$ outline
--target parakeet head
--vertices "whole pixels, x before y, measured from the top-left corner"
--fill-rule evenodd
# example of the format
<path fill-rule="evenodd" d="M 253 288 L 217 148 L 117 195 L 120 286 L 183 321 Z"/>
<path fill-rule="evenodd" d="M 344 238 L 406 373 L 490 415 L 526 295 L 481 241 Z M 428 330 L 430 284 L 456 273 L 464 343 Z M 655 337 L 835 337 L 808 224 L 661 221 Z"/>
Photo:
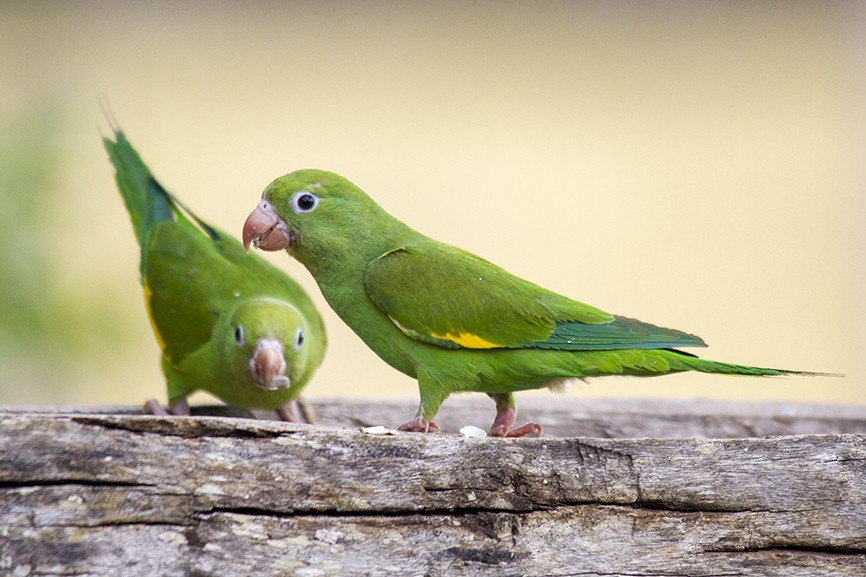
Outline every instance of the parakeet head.
<path fill-rule="evenodd" d="M 286 249 L 296 258 L 309 267 L 314 266 L 318 260 L 358 253 L 369 239 L 381 237 L 397 226 L 404 226 L 388 214 L 358 187 L 339 175 L 326 171 L 306 169 L 294 172 L 273 181 L 265 190 L 259 204 L 246 220 L 243 231 L 244 246 L 248 249 L 251 244 L 263 250 L 272 251 Z"/>
<path fill-rule="evenodd" d="M 214 355 L 225 363 L 223 370 L 231 374 L 235 381 L 269 391 L 281 391 L 306 381 L 301 377 L 310 370 L 305 342 L 306 323 L 297 309 L 285 302 L 265 297 L 246 300 L 216 325 L 213 346 L 218 348 Z M 244 391 L 237 391 L 240 396 Z"/>

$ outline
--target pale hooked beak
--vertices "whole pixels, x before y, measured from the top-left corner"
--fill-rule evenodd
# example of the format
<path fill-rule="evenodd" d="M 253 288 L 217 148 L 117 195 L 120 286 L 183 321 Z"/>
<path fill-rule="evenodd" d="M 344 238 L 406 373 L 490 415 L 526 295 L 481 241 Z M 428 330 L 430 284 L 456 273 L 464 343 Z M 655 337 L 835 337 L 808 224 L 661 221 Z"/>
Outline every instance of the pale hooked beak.
<path fill-rule="evenodd" d="M 285 376 L 286 364 L 281 343 L 277 340 L 264 338 L 257 343 L 249 363 L 249 369 L 252 376 L 258 385 L 264 389 L 272 391 L 287 388 L 290 384 L 290 379 Z"/>
<path fill-rule="evenodd" d="M 249 250 L 250 244 L 262 250 L 275 251 L 287 248 L 290 242 L 290 233 L 287 225 L 278 215 L 270 202 L 263 199 L 258 204 L 255 210 L 249 215 L 244 224 L 243 231 L 243 242 L 245 250 Z"/>

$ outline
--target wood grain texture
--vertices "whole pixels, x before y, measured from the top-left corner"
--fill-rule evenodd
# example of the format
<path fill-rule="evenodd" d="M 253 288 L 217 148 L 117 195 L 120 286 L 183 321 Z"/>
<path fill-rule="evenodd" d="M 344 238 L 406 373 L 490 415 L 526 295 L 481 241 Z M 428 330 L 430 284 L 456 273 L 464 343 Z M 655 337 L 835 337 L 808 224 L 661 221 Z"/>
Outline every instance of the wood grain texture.
<path fill-rule="evenodd" d="M 221 416 L 170 418 L 138 415 L 130 408 L 0 409 L 0 575 L 165 575 L 170 576 L 315 575 L 706 575 L 783 576 L 866 575 L 866 417 L 861 409 L 786 405 L 735 405 L 658 403 L 655 407 L 631 401 L 580 401 L 547 398 L 521 404 L 524 416 L 542 420 L 549 431 L 601 427 L 603 435 L 508 439 L 467 439 L 455 434 L 370 435 L 346 426 L 347 414 L 365 414 L 363 425 L 402 422 L 412 403 L 328 400 L 315 403 L 320 426 Z M 491 407 L 462 398 L 445 408 L 456 427 Z M 776 427 L 785 435 L 760 438 L 740 434 L 743 428 L 763 433 Z M 669 436 L 633 436 L 642 425 L 645 431 L 669 430 Z M 624 430 L 623 438 L 602 438 Z"/>

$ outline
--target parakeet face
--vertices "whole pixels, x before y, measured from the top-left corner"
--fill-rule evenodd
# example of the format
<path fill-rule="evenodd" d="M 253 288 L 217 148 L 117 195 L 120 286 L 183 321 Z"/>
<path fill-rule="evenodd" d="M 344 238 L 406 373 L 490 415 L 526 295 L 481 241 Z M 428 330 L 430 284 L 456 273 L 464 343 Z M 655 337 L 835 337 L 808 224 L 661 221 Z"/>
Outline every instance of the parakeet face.
<path fill-rule="evenodd" d="M 377 224 L 388 214 L 350 182 L 332 173 L 314 170 L 301 170 L 275 180 L 264 191 L 262 200 L 245 223 L 243 237 L 246 249 L 252 244 L 258 248 L 270 251 L 286 249 L 301 262 L 310 266 L 313 260 L 328 254 L 337 254 L 356 247 L 355 239 L 377 234 Z"/>
<path fill-rule="evenodd" d="M 303 318 L 295 308 L 284 302 L 269 298 L 256 298 L 243 303 L 217 325 L 214 346 L 219 348 L 215 357 L 223 359 L 226 365 L 223 370 L 228 371 L 238 382 L 269 391 L 282 391 L 301 381 L 299 368 L 306 366 L 307 349 L 304 345 L 306 328 Z"/>

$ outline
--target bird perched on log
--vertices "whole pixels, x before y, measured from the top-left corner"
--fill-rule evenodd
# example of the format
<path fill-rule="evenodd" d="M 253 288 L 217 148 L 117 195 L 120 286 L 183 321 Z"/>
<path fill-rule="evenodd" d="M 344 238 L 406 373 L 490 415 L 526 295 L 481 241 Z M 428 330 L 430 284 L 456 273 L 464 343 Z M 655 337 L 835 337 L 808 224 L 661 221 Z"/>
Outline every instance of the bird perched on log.
<path fill-rule="evenodd" d="M 308 295 L 293 279 L 261 258 L 247 253 L 238 240 L 199 219 L 158 183 L 122 131 L 115 129 L 114 140 L 105 137 L 104 143 L 116 172 L 117 185 L 128 211 L 140 249 L 140 279 L 151 324 L 161 350 L 161 366 L 166 379 L 170 411 L 175 414 L 190 414 L 186 396 L 197 390 L 205 390 L 230 405 L 243 408 L 275 409 L 283 420 L 300 420 L 294 402 L 322 361 L 325 349 L 324 324 Z M 151 412 L 166 414 L 154 399 L 145 405 Z"/>
<path fill-rule="evenodd" d="M 557 388 L 569 379 L 617 375 L 652 376 L 685 371 L 756 376 L 809 375 L 813 373 L 730 364 L 703 359 L 676 349 L 707 346 L 700 337 L 610 313 L 555 293 L 520 278 L 471 253 L 422 235 L 388 213 L 360 188 L 337 174 L 320 170 L 300 170 L 274 180 L 265 190 L 261 200 L 244 224 L 243 244 L 270 251 L 285 249 L 309 270 L 332 308 L 378 356 L 394 368 L 419 381 L 420 405 L 417 416 L 400 427 L 406 431 L 438 431 L 434 418 L 443 401 L 452 393 L 483 392 L 495 401 L 496 415 L 489 433 L 495 436 L 519 436 L 542 433 L 540 425 L 531 422 L 512 429 L 516 419 L 514 392 L 545 387 Z"/>

